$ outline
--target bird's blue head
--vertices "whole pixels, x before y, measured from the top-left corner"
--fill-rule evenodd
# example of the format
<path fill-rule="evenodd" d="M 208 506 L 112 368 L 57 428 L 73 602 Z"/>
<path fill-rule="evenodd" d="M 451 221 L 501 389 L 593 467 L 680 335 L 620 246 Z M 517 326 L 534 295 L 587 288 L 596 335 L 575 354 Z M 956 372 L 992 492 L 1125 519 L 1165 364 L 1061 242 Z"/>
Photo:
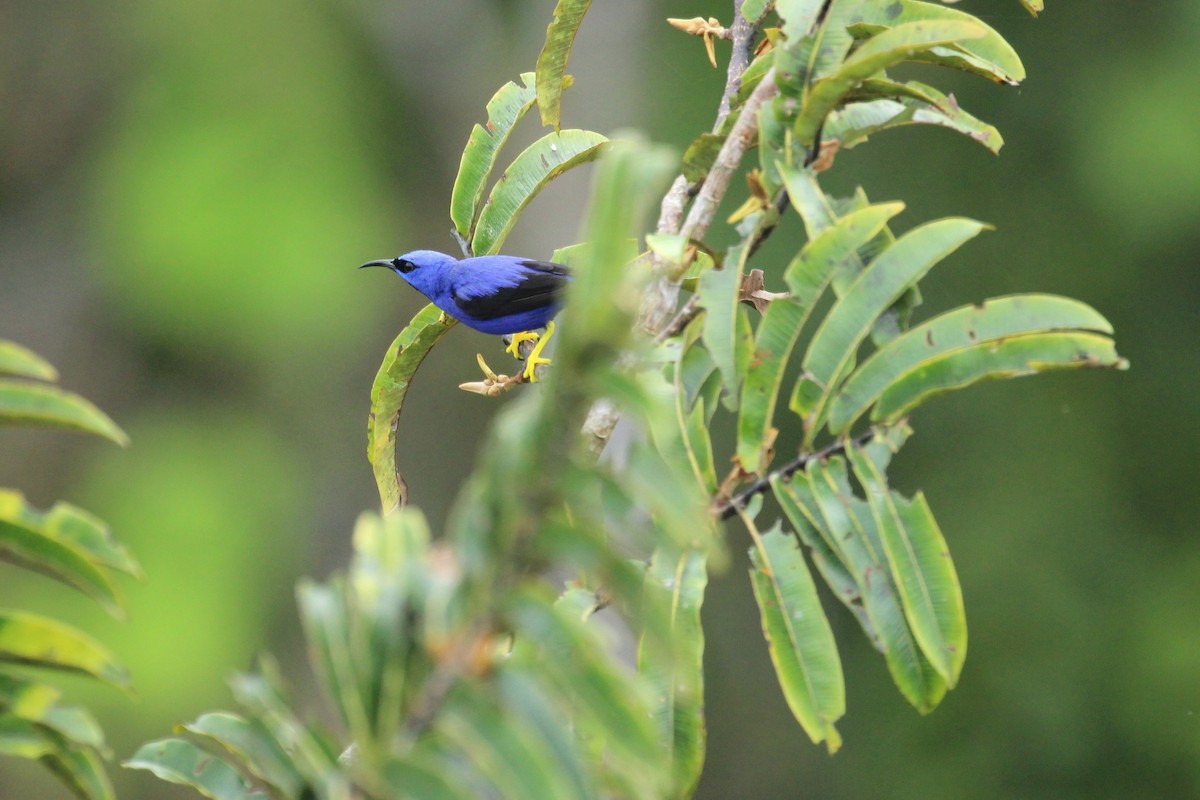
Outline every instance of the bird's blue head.
<path fill-rule="evenodd" d="M 371 261 L 363 264 L 359 268 L 372 267 L 385 267 L 393 270 L 417 290 L 431 298 L 435 297 L 444 287 L 448 278 L 448 269 L 458 261 L 454 257 L 436 251 L 426 250 L 415 250 L 392 259 Z"/>

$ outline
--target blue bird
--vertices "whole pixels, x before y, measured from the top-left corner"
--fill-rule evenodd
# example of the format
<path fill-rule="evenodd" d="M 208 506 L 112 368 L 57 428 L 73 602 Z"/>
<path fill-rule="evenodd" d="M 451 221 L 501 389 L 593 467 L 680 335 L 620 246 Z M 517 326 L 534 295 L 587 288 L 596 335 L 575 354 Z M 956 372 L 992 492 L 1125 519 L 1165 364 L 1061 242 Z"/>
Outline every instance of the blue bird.
<path fill-rule="evenodd" d="M 416 250 L 392 259 L 369 261 L 359 267 L 383 267 L 391 269 L 445 313 L 474 329 L 487 334 L 514 336 L 508 350 L 516 355 L 519 342 L 533 340 L 538 343 L 526 359 L 525 380 L 535 381 L 535 368 L 550 361 L 540 355 L 555 328 L 552 319 L 560 309 L 564 291 L 571 278 L 566 267 L 558 263 L 500 255 L 483 256 L 461 259 L 435 251 Z M 546 327 L 546 333 L 540 339 L 534 329 Z"/>

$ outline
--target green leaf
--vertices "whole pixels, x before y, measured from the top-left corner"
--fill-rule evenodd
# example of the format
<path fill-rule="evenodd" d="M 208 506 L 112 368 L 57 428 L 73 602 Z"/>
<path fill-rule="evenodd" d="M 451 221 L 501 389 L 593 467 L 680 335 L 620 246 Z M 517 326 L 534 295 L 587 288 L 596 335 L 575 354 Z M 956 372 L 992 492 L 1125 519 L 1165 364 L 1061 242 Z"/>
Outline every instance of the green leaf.
<path fill-rule="evenodd" d="M 81 553 L 94 565 L 118 570 L 138 578 L 142 577 L 141 568 L 125 547 L 114 541 L 108 528 L 104 523 L 78 508 L 62 502 L 56 503 L 48 512 L 42 512 L 28 504 L 21 492 L 9 489 L 0 489 L 0 519 L 33 528 Z"/>
<path fill-rule="evenodd" d="M 705 757 L 706 731 L 704 721 L 703 676 L 704 635 L 700 616 L 707 576 L 705 555 L 698 550 L 660 547 L 653 553 L 645 579 L 646 592 L 652 603 L 661 603 L 668 611 L 672 641 L 655 641 L 652 635 L 644 632 L 638 648 L 638 669 L 655 688 L 656 702 L 652 712 L 668 745 L 674 780 L 673 797 L 690 797 L 699 780 Z"/>
<path fill-rule="evenodd" d="M 1040 12 L 1044 10 L 1044 5 L 1043 0 L 1020 0 L 1022 6 L 1026 8 L 1035 18 Z"/>
<path fill-rule="evenodd" d="M 109 651 L 93 639 L 75 628 L 41 616 L 10 610 L 0 610 L 0 663 L 8 663 L 83 673 L 119 688 L 129 688 L 129 679 L 127 672 Z"/>
<path fill-rule="evenodd" d="M 466 786 L 461 762 L 455 754 L 437 758 L 420 758 L 421 750 L 431 750 L 436 749 L 426 741 L 418 744 L 417 755 L 407 755 L 402 759 L 391 759 L 384 764 L 381 771 L 389 787 L 403 787 L 405 800 L 476 800 L 480 786 Z"/>
<path fill-rule="evenodd" d="M 736 398 L 743 374 L 739 369 L 739 350 L 748 350 L 752 344 L 739 322 L 740 303 L 739 297 L 744 265 L 747 255 L 746 248 L 740 245 L 726 260 L 724 268 L 710 270 L 700 276 L 698 292 L 701 306 L 705 311 L 702 322 L 704 344 L 722 376 L 724 384 L 724 398 Z"/>
<path fill-rule="evenodd" d="M 488 118 L 486 125 L 475 124 L 464 150 L 452 192 L 450 216 L 458 233 L 466 242 L 471 240 L 480 201 L 488 178 L 493 170 L 500 151 L 516 125 L 534 103 L 536 92 L 533 73 L 522 73 L 521 80 L 524 85 L 509 81 L 491 98 L 486 107 Z"/>
<path fill-rule="evenodd" d="M 602 737 L 616 758 L 633 770 L 645 771 L 647 780 L 664 777 L 664 751 L 649 712 L 652 706 L 645 686 L 617 670 L 608 654 L 608 647 L 597 639 L 596 633 L 567 610 L 558 608 L 531 592 L 525 591 L 515 597 L 510 606 L 518 641 L 528 647 L 515 664 L 537 663 L 552 682 L 559 697 L 570 698 L 577 724 Z M 644 791 L 652 794 L 654 786 L 645 786 Z"/>
<path fill-rule="evenodd" d="M 12 756 L 29 759 L 43 758 L 54 752 L 54 745 L 46 736 L 43 730 L 35 724 L 14 715 L 0 714 L 0 755 Z"/>
<path fill-rule="evenodd" d="M 32 351 L 11 341 L 0 340 L 0 375 L 6 374 L 47 381 L 55 381 L 58 377 L 57 371 L 50 363 Z"/>
<path fill-rule="evenodd" d="M 324 585 L 305 580 L 298 583 L 296 592 L 310 660 L 337 708 L 352 740 L 364 747 L 372 741 L 368 708 L 369 698 L 363 696 L 358 681 L 358 671 L 373 668 L 373 663 L 356 664 L 348 644 L 350 620 L 340 580 Z M 363 658 L 369 658 L 371 653 L 362 653 Z"/>
<path fill-rule="evenodd" d="M 705 132 L 692 142 L 685 151 L 682 160 L 682 173 L 689 183 L 698 183 L 704 180 L 711 169 L 721 148 L 724 144 L 726 136 Z"/>
<path fill-rule="evenodd" d="M 834 456 L 825 464 L 817 462 L 809 465 L 806 471 L 795 474 L 790 481 L 772 480 L 773 489 L 782 509 L 812 551 L 813 559 L 837 597 L 855 614 L 869 639 L 883 653 L 891 676 L 903 696 L 923 714 L 932 711 L 946 693 L 946 684 L 923 656 L 906 619 L 897 586 L 891 575 L 869 505 L 855 496 L 848 480 L 845 460 Z"/>
<path fill-rule="evenodd" d="M 799 388 L 799 397 L 817 397 L 811 405 L 801 408 L 808 442 L 819 429 L 829 396 L 852 364 L 858 348 L 874 326 L 876 319 L 935 264 L 985 228 L 981 223 L 961 218 L 950 218 L 925 224 L 907 233 L 876 258 L 848 288 L 846 293 L 834 305 L 813 336 L 803 362 L 805 373 Z"/>
<path fill-rule="evenodd" d="M 87 553 L 90 559 L 96 564 L 120 571 L 139 579 L 143 577 L 142 569 L 125 546 L 115 541 L 107 525 L 89 513 L 67 503 L 58 502 L 43 515 L 40 523 L 41 527 L 63 541 L 68 542 Z M 0 489 L 0 506 L 5 506 L 8 501 L 2 498 L 7 493 Z"/>
<path fill-rule="evenodd" d="M 89 555 L 69 542 L 62 541 L 44 530 L 6 518 L 0 508 L 0 559 L 8 559 L 45 574 L 97 600 L 104 609 L 118 618 L 124 618 L 124 600 L 118 588 L 104 571 L 100 569 L 90 560 Z"/>
<path fill-rule="evenodd" d="M 420 624 L 426 637 L 448 636 L 447 599 L 457 587 L 455 579 L 431 571 L 428 556 L 430 533 L 423 515 L 410 506 L 382 519 L 372 514 L 363 514 L 356 524 L 353 537 L 354 557 L 346 591 L 353 610 L 349 642 L 357 668 L 360 691 L 365 700 L 375 741 L 389 741 L 401 724 L 409 649 L 416 646 L 414 627 Z M 426 602 L 427 613 L 419 622 L 413 618 L 414 605 L 422 599 Z"/>
<path fill-rule="evenodd" d="M 289 754 L 291 764 L 318 796 L 332 800 L 347 800 L 351 797 L 346 776 L 338 762 L 338 748 L 319 729 L 305 725 L 295 714 L 283 693 L 278 667 L 272 659 L 264 656 L 260 660 L 260 674 L 237 674 L 230 682 L 235 697 L 257 720 L 283 751 Z"/>
<path fill-rule="evenodd" d="M 518 798 L 554 798 L 575 796 L 577 786 L 568 769 L 557 759 L 551 742 L 514 707 L 500 709 L 488 694 L 467 684 L 460 684 L 438 715 L 436 732 L 459 746 L 466 760 L 496 788 L 495 796 Z"/>
<path fill-rule="evenodd" d="M 772 0 L 744 0 L 741 9 L 742 16 L 749 22 L 754 23 L 761 19 L 772 4 Z M 789 0 L 782 0 L 785 6 L 789 5 Z"/>
<path fill-rule="evenodd" d="M 842 740 L 833 724 L 845 713 L 845 688 L 841 665 L 833 635 L 802 554 L 794 538 L 783 533 L 778 527 L 760 536 L 747 518 L 755 546 L 750 550 L 752 582 L 772 660 L 789 708 L 814 743 L 825 742 L 831 754 L 839 749 Z"/>
<path fill-rule="evenodd" d="M 934 396 L 969 386 L 982 380 L 1025 376 L 1054 369 L 1091 368 L 1125 369 L 1129 364 L 1117 354 L 1112 340 L 1104 336 L 1086 333 L 1048 333 L 1028 335 L 982 343 L 926 360 L 900 376 L 883 391 L 872 414 L 873 419 L 897 419 Z"/>
<path fill-rule="evenodd" d="M 472 242 L 474 254 L 487 255 L 497 253 L 525 207 L 541 190 L 555 178 L 574 167 L 594 160 L 599 156 L 608 139 L 600 134 L 589 131 L 573 129 L 550 133 L 533 143 L 514 160 L 495 184 L 480 214 Z"/>
<path fill-rule="evenodd" d="M 946 543 L 922 495 L 918 493 L 910 502 L 888 488 L 883 472 L 860 448 L 849 446 L 847 453 L 857 479 L 864 488 L 891 572 L 895 579 L 907 618 L 922 651 L 951 689 L 956 683 L 966 656 L 967 634 L 961 589 Z"/>
<path fill-rule="evenodd" d="M 772 426 L 776 403 L 785 367 L 801 331 L 821 295 L 837 271 L 844 268 L 850 259 L 857 259 L 858 250 L 879 233 L 890 218 L 902 210 L 903 204 L 892 203 L 867 207 L 843 217 L 807 244 L 785 270 L 784 279 L 792 293 L 792 297 L 775 299 L 769 305 L 757 329 L 751 365 L 743 386 L 738 423 L 737 457 L 745 471 L 761 474 L 766 473 L 776 431 Z"/>
<path fill-rule="evenodd" d="M 150 742 L 144 745 L 128 760 L 122 764 L 127 768 L 148 770 L 162 780 L 190 787 L 211 800 L 252 800 L 252 785 L 246 780 L 229 764 L 190 742 L 177 738 L 167 738 Z"/>
<path fill-rule="evenodd" d="M 384 512 L 389 513 L 400 507 L 406 500 L 406 490 L 396 462 L 396 431 L 405 398 L 418 368 L 433 347 L 449 329 L 456 324 L 456 320 L 444 314 L 432 303 L 421 310 L 394 340 L 377 373 L 371 389 L 371 410 L 368 423 L 368 459 L 371 463 Z"/>
<path fill-rule="evenodd" d="M 592 0 L 558 0 L 554 12 L 554 18 L 548 27 L 545 43 L 536 62 L 537 100 L 543 125 L 559 129 L 561 114 L 561 94 L 568 84 L 565 72 L 571 48 L 582 20 Z"/>
<path fill-rule="evenodd" d="M 776 12 L 783 22 L 782 27 L 785 36 L 790 40 L 795 41 L 807 35 L 814 24 L 822 4 L 821 0 L 777 0 L 774 4 Z M 743 8 L 743 14 L 748 20 L 752 18 Z"/>
<path fill-rule="evenodd" d="M 945 95 L 935 91 L 927 91 L 930 87 L 915 81 L 904 83 L 881 77 L 866 80 L 850 91 L 844 98 L 847 103 L 867 102 L 879 99 L 890 99 L 897 100 L 906 99 L 915 100 L 927 105 L 936 106 L 945 110 Z"/>
<path fill-rule="evenodd" d="M 960 50 L 987 67 L 987 75 L 1004 83 L 1015 84 L 1025 79 L 1026 73 L 1018 55 L 1001 35 L 977 17 L 939 4 L 914 0 L 893 0 L 887 3 L 859 3 L 851 20 L 850 32 L 858 37 L 874 34 L 883 29 L 921 22 L 963 22 L 983 27 L 983 34 L 968 41 L 955 42 L 955 49 Z"/>
<path fill-rule="evenodd" d="M 843 148 L 850 149 L 877 132 L 908 125 L 930 125 L 947 128 L 962 134 L 985 147 L 993 153 L 998 153 L 1003 145 L 1003 138 L 995 127 L 981 121 L 959 107 L 955 99 L 932 91 L 925 91 L 935 102 L 912 98 L 896 99 L 882 99 L 850 103 L 831 113 L 824 130 L 826 140 L 838 140 Z M 926 90 L 932 89 L 921 84 L 916 84 Z"/>
<path fill-rule="evenodd" d="M 93 716 L 85 709 L 74 706 L 62 705 L 59 701 L 62 692 L 49 685 L 21 679 L 0 673 L 0 714 L 6 713 L 55 732 L 71 747 L 90 747 L 102 752 L 105 748 L 103 733 Z"/>
<path fill-rule="evenodd" d="M 841 218 L 871 205 L 861 188 L 852 197 L 839 199 L 827 196 L 821 189 L 813 173 L 780 164 L 780 169 L 792 205 L 802 217 L 809 240 L 814 240 Z M 892 245 L 896 239 L 886 224 L 876 235 L 859 247 L 855 253 L 849 254 L 835 272 L 832 283 L 836 296 L 842 297 L 871 260 Z M 884 317 L 899 317 L 899 309 L 894 307 Z M 899 328 L 899 320 L 893 320 L 890 326 Z M 872 335 L 879 339 L 879 324 Z M 904 204 L 896 202 L 901 211 Z M 912 305 L 918 304 L 914 298 Z"/>
<path fill-rule="evenodd" d="M 803 99 L 802 107 L 792 128 L 796 139 L 806 147 L 812 143 L 826 118 L 847 93 L 863 82 L 892 66 L 912 58 L 915 53 L 941 45 L 978 38 L 984 34 L 985 26 L 972 22 L 913 22 L 896 26 L 873 37 L 865 42 L 830 75 L 817 81 Z"/>
<path fill-rule="evenodd" d="M 99 755 L 92 748 L 74 748 L 61 741 L 56 751 L 42 758 L 44 764 L 78 797 L 84 800 L 115 800 L 116 796 Z"/>
<path fill-rule="evenodd" d="M 952 351 L 994 341 L 1002 338 L 1032 333 L 1080 329 L 1112 333 L 1112 327 L 1100 314 L 1085 304 L 1071 299 L 1049 295 L 1030 294 L 995 298 L 978 305 L 967 305 L 941 315 L 909 331 L 878 350 L 851 375 L 830 405 L 830 431 L 836 434 L 845 430 L 880 397 L 890 384 L 921 365 Z"/>
<path fill-rule="evenodd" d="M 0 380 L 0 425 L 7 424 L 36 425 L 69 429 L 99 435 L 125 447 L 129 442 L 128 437 L 112 420 L 89 401 L 73 393 L 51 386 L 18 380 Z"/>
<path fill-rule="evenodd" d="M 233 714 L 222 712 L 205 713 L 193 722 L 183 726 L 187 732 L 199 738 L 211 741 L 228 752 L 233 764 L 244 774 L 250 774 L 267 785 L 272 791 L 274 798 L 292 798 L 300 796 L 305 787 L 303 781 L 291 764 L 289 757 L 260 725 Z"/>

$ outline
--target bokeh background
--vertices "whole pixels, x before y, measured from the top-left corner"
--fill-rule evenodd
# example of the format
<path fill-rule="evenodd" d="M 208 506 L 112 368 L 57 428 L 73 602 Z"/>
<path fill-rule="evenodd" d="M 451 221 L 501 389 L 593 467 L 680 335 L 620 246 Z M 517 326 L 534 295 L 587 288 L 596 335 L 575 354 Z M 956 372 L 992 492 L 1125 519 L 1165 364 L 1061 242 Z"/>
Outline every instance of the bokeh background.
<path fill-rule="evenodd" d="M 0 603 L 34 607 L 96 630 L 133 669 L 137 697 L 70 683 L 71 695 L 96 707 L 118 758 L 204 710 L 232 704 L 224 680 L 267 648 L 286 661 L 302 695 L 306 687 L 291 587 L 300 575 L 323 576 L 346 561 L 353 518 L 376 501 L 363 445 L 369 386 L 386 345 L 423 301 L 385 272 L 355 272 L 357 263 L 420 247 L 452 249 L 447 208 L 461 146 L 495 88 L 533 66 L 554 3 L 549 0 L 386 2 L 360 0 L 152 1 L 8 0 L 0 5 L 0 336 L 30 345 L 60 367 L 64 385 L 98 401 L 133 437 L 128 451 L 70 434 L 2 431 L 0 485 L 22 487 L 38 505 L 69 499 L 106 519 L 146 566 L 147 582 L 129 587 L 131 620 L 118 624 L 53 583 L 0 570 Z M 960 685 L 928 719 L 908 709 L 851 621 L 833 610 L 849 681 L 844 751 L 832 758 L 810 744 L 789 716 L 773 677 L 744 570 L 744 534 L 731 527 L 732 568 L 715 578 L 706 602 L 709 753 L 702 798 L 1171 798 L 1200 796 L 1200 490 L 1200 383 L 1195 346 L 1200 330 L 1200 2 L 1110 3 L 1056 1 L 1035 21 L 1012 0 L 969 0 L 961 5 L 996 26 L 1021 52 L 1031 77 L 1018 90 L 942 73 L 964 107 L 1000 126 L 1008 142 L 999 159 L 946 130 L 907 128 L 840 155 L 827 184 L 909 203 L 898 228 L 953 213 L 991 221 L 998 227 L 930 275 L 920 316 L 996 294 L 1037 289 L 1080 297 L 1113 320 L 1130 372 L 1066 374 L 981 387 L 932 404 L 914 418 L 917 434 L 896 462 L 894 480 L 905 490 L 924 488 L 950 542 L 966 594 L 972 650 Z M 665 16 L 729 16 L 724 0 L 595 3 L 575 45 L 564 123 L 608 132 L 633 127 L 680 150 L 710 123 L 724 74 L 707 66 L 700 42 L 667 28 Z M 495 341 L 459 328 L 427 363 L 401 422 L 402 459 L 414 498 L 438 526 L 497 406 L 453 387 L 473 375 L 476 350 L 503 358 Z M 540 258 L 576 239 L 587 187 L 582 170 L 537 199 L 506 249 Z M 0 760 L 0 799 L 66 797 L 38 767 Z M 145 774 L 113 769 L 123 799 L 186 797 Z M 761 259 L 781 261 L 801 243 L 795 221 L 771 240 Z"/>

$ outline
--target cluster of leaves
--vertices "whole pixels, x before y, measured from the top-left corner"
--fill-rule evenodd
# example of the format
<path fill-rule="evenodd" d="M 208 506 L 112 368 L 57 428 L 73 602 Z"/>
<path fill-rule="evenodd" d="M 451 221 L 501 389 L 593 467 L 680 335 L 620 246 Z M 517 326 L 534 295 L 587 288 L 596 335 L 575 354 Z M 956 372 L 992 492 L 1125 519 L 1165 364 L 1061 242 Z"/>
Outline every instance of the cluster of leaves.
<path fill-rule="evenodd" d="M 114 793 L 101 761 L 108 753 L 100 726 L 86 709 L 63 702 L 61 691 L 45 680 L 50 672 L 82 674 L 124 690 L 130 682 L 126 671 L 110 651 L 85 633 L 58 621 L 25 610 L 0 609 L 0 754 L 40 760 L 80 798 L 112 798 Z M 83 593 L 116 617 L 124 617 L 124 597 L 115 579 L 118 572 L 140 577 L 140 567 L 123 546 L 114 541 L 105 525 L 85 511 L 62 502 L 43 512 L 31 506 L 18 490 L 0 489 L 0 560 L 46 575 Z M 91 433 L 124 445 L 127 437 L 108 416 L 82 397 L 56 387 L 57 373 L 49 363 L 24 347 L 0 339 L 0 424 L 50 427 Z"/>
<path fill-rule="evenodd" d="M 921 277 L 987 226 L 962 218 L 935 220 L 896 236 L 888 223 L 904 209 L 900 202 L 872 204 L 862 190 L 847 199 L 828 196 L 817 181 L 840 148 L 854 147 L 871 134 L 901 125 L 928 124 L 955 130 L 997 152 L 1003 141 L 996 130 L 959 108 L 956 100 L 923 83 L 895 81 L 886 70 L 912 61 L 964 70 L 1010 86 L 1025 78 L 1019 57 L 997 32 L 972 15 L 921 0 L 775 2 L 780 27 L 767 31 L 768 48 L 746 69 L 739 97 L 743 101 L 773 79 L 758 130 L 758 169 L 751 175 L 752 197 L 739 213 L 740 241 L 726 253 L 723 268 L 701 271 L 697 288 L 700 316 L 685 329 L 679 367 L 679 418 L 688 421 L 686 441 L 697 478 L 717 499 L 725 516 L 741 515 L 752 538 L 752 582 L 776 670 L 788 704 L 810 737 L 835 751 L 841 742 L 833 723 L 845 712 L 844 682 L 837 649 L 802 550 L 882 655 L 901 694 L 923 714 L 933 709 L 958 679 L 966 653 L 966 628 L 961 589 L 944 539 L 922 494 L 909 499 L 887 486 L 886 466 L 910 433 L 905 416 L 934 396 L 985 380 L 1076 367 L 1122 367 L 1104 317 L 1080 302 L 1048 295 L 1014 295 L 952 310 L 909 328 Z M 759 292 L 757 323 L 745 303 L 762 276 L 750 280 L 750 258 L 789 207 L 796 211 L 809 241 L 783 269 L 766 268 L 766 281 L 781 281 L 787 293 Z M 705 421 L 721 406 L 736 415 L 737 437 L 733 471 L 720 480 Z M 798 456 L 776 464 L 777 407 L 784 404 L 801 430 Z M 691 147 L 690 175 L 702 180 L 731 125 Z M 758 493 L 770 490 L 783 514 L 766 534 L 757 529 Z M 786 368 L 799 350 L 799 373 L 787 398 L 781 398 Z M 746 2 L 743 13 L 766 15 L 770 4 Z M 854 432 L 864 415 L 876 426 Z"/>
<path fill-rule="evenodd" d="M 687 151 L 683 171 L 700 203 L 715 193 L 720 164 L 739 158 L 738 127 L 757 132 L 758 161 L 734 246 L 720 253 L 669 225 L 646 237 L 650 250 L 640 258 L 630 242 L 671 162 L 661 151 L 635 141 L 609 142 L 597 133 L 558 130 L 567 55 L 588 2 L 560 0 L 536 72 L 503 87 L 488 105 L 488 122 L 472 131 L 454 188 L 450 215 L 464 253 L 496 253 L 529 201 L 555 176 L 602 153 L 583 242 L 553 254 L 575 271 L 553 367 L 542 385 L 504 407 L 438 541 L 407 502 L 394 450 L 403 402 L 423 358 L 454 323 L 431 306 L 420 312 L 390 347 L 373 386 L 367 445 L 385 516 L 364 515 L 355 532 L 356 556 L 346 576 L 298 589 L 311 660 L 339 725 L 314 724 L 293 710 L 273 662 L 233 683 L 243 714 L 212 713 L 141 749 L 129 763 L 217 798 L 271 797 L 687 797 L 699 779 L 704 753 L 701 605 L 709 569 L 722 553 L 714 521 L 739 516 L 752 541 L 750 578 L 786 702 L 809 737 L 835 750 L 845 702 L 841 662 L 809 561 L 879 649 L 902 695 L 923 713 L 933 709 L 958 679 L 967 650 L 961 589 L 944 539 L 922 494 L 906 498 L 888 486 L 887 465 L 910 434 L 906 415 L 931 397 L 984 380 L 1073 367 L 1121 367 L 1106 320 L 1082 303 L 1048 295 L 1015 295 L 963 307 L 911 326 L 922 276 L 986 227 L 967 219 L 939 219 L 897 235 L 889 227 L 903 205 L 827 196 L 817 180 L 838 151 L 893 126 L 926 123 L 958 131 L 996 151 L 1000 135 L 930 85 L 894 80 L 886 71 L 907 61 L 943 65 L 1013 85 L 1025 76 L 1019 60 L 997 32 L 969 14 L 918 0 L 742 0 L 737 23 L 765 32 L 765 45 L 744 73 L 727 118 Z M 632 333 L 649 279 L 695 289 L 671 325 L 652 339 Z M 481 201 L 508 134 L 535 102 L 552 131 L 515 158 Z M 759 245 L 778 225 L 802 223 L 808 242 L 787 264 L 750 268 Z M 710 431 L 720 415 L 737 426 L 732 472 L 720 476 Z M 588 426 L 595 408 L 619 409 L 628 434 L 608 442 Z M 787 418 L 798 432 L 795 456 L 778 458 L 775 445 Z M 782 511 L 764 533 L 758 521 L 768 492 Z M 621 632 L 638 647 L 621 657 Z M 799 374 L 782 398 L 790 364 Z"/>

